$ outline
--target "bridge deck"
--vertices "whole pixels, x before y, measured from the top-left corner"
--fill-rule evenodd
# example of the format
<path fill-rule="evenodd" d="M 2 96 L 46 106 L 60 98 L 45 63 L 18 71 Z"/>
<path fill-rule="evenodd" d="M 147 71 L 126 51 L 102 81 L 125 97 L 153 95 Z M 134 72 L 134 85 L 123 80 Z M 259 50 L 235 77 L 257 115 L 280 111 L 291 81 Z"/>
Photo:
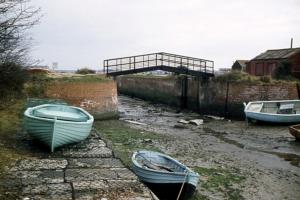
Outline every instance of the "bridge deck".
<path fill-rule="evenodd" d="M 184 56 L 166 53 L 162 53 L 147 54 L 128 57 L 117 58 L 104 60 L 104 70 L 108 76 L 116 76 L 130 74 L 159 70 L 178 73 L 179 74 L 186 74 L 194 76 L 207 77 L 214 76 L 214 62 L 209 60 L 202 59 Z"/>

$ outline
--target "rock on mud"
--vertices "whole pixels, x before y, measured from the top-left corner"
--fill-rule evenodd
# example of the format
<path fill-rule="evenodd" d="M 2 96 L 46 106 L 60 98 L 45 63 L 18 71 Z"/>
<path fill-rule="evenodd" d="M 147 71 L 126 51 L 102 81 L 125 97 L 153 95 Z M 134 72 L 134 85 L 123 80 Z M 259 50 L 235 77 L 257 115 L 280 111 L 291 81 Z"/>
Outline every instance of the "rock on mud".
<path fill-rule="evenodd" d="M 193 119 L 195 120 L 190 120 L 189 123 L 194 125 L 198 126 L 203 124 L 203 119 Z"/>
<path fill-rule="evenodd" d="M 188 124 L 190 122 L 182 119 L 177 122 L 183 124 Z"/>

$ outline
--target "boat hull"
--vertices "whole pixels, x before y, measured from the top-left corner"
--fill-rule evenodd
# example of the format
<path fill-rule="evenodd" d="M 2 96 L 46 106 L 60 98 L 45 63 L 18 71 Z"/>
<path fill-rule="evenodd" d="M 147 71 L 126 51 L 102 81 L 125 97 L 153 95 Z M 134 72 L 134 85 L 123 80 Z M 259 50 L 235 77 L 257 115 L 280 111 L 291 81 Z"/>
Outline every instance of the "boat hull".
<path fill-rule="evenodd" d="M 296 140 L 300 141 L 300 125 L 296 125 L 294 126 L 290 126 L 289 129 L 290 134 L 294 136 L 296 139 Z"/>
<path fill-rule="evenodd" d="M 249 112 L 245 111 L 246 118 L 256 120 L 268 122 L 275 123 L 296 123 L 300 122 L 300 116 L 299 114 L 291 115 L 285 115 L 275 114 L 261 113 Z"/>
<path fill-rule="evenodd" d="M 92 128 L 93 121 L 93 117 L 89 115 L 90 118 L 87 121 L 83 122 L 68 121 L 62 120 L 53 119 L 38 117 L 32 115 L 32 110 L 35 108 L 28 108 L 24 114 L 25 118 L 24 119 L 24 126 L 25 130 L 29 133 L 29 135 L 45 144 L 50 148 L 52 152 L 58 147 L 64 145 L 79 142 L 87 138 L 89 135 Z"/>
<path fill-rule="evenodd" d="M 179 192 L 182 186 L 182 183 L 172 183 L 164 184 L 156 183 L 142 182 L 161 200 L 176 200 L 179 194 Z M 190 199 L 193 195 L 196 189 L 196 188 L 194 185 L 190 184 L 184 184 L 182 191 L 179 198 L 181 200 L 185 200 Z M 173 192 L 176 191 L 178 192 Z"/>

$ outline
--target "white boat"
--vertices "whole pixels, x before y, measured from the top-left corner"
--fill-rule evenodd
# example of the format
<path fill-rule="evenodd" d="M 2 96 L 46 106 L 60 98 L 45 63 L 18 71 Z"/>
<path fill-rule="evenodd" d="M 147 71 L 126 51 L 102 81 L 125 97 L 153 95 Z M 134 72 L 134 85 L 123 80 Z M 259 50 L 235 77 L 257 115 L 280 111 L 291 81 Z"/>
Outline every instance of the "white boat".
<path fill-rule="evenodd" d="M 300 100 L 280 100 L 276 101 L 257 101 L 249 102 L 248 104 L 244 103 L 245 108 L 244 110 L 246 117 L 247 121 L 255 120 L 276 123 L 296 123 L 300 122 Z"/>
<path fill-rule="evenodd" d="M 24 121 L 25 129 L 32 137 L 37 139 L 49 146 L 52 152 L 58 147 L 67 144 L 69 144 L 81 141 L 85 139 L 89 136 L 93 124 L 94 118 L 86 111 L 81 108 L 76 107 L 72 106 L 51 104 L 44 104 L 34 107 L 28 108 L 24 113 L 25 118 Z"/>

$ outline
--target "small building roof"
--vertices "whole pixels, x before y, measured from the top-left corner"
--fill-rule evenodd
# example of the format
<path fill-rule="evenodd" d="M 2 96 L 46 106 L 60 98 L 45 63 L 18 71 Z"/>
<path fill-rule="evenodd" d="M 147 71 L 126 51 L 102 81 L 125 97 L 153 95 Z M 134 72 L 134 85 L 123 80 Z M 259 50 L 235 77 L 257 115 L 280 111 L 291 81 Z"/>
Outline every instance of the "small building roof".
<path fill-rule="evenodd" d="M 288 58 L 293 55 L 299 52 L 300 52 L 300 48 L 290 48 L 286 49 L 279 49 L 267 50 L 266 52 L 262 53 L 251 60 L 257 60 L 274 59 L 283 59 Z"/>
<path fill-rule="evenodd" d="M 246 67 L 246 63 L 250 61 L 248 60 L 236 60 L 237 64 L 238 62 L 240 66 L 244 68 Z"/>

